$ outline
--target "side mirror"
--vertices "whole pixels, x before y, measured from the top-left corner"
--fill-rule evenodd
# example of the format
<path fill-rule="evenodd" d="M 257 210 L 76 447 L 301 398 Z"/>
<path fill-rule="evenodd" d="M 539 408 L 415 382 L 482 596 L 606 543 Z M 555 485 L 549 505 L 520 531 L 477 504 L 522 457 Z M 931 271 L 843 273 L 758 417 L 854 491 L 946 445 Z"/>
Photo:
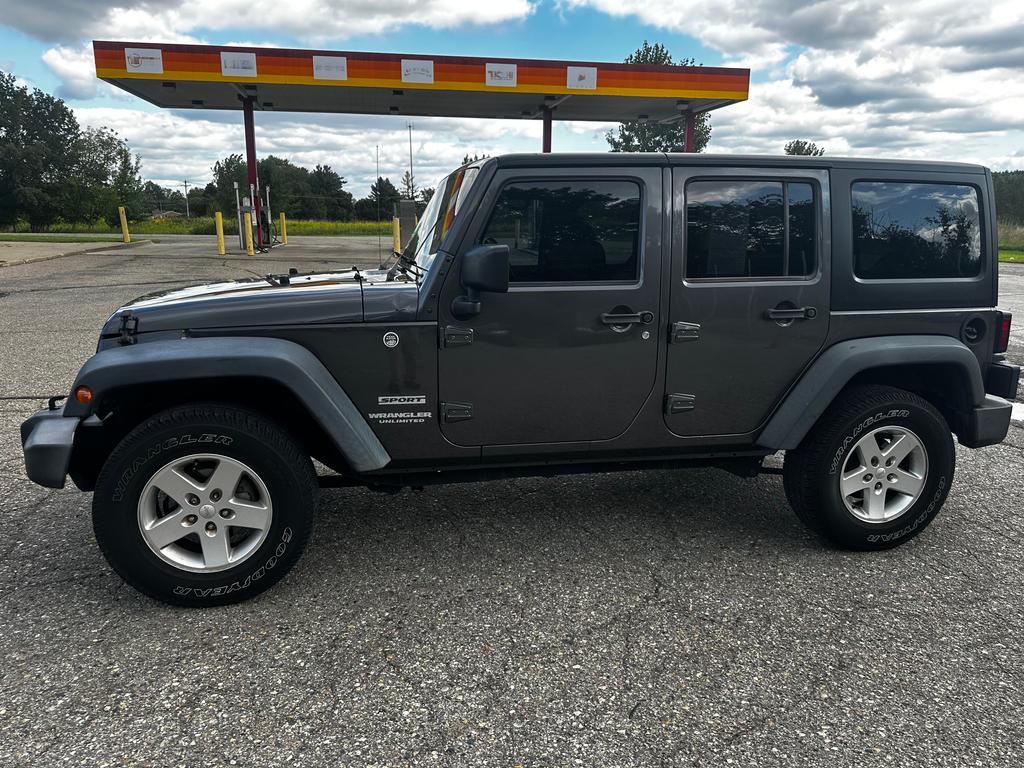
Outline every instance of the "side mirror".
<path fill-rule="evenodd" d="M 472 248 L 464 254 L 461 266 L 461 284 L 466 290 L 465 294 L 454 299 L 452 305 L 452 313 L 458 317 L 466 317 L 478 314 L 480 310 L 480 292 L 507 292 L 508 287 L 510 252 L 509 246 L 504 244 L 484 244 Z"/>

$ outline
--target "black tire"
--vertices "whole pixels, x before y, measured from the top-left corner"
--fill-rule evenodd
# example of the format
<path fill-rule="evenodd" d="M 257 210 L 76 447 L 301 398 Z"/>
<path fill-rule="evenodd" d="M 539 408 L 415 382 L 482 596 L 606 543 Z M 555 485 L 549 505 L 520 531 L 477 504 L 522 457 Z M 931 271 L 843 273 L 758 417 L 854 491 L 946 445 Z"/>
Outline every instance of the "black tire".
<path fill-rule="evenodd" d="M 284 429 L 260 415 L 228 405 L 195 404 L 176 407 L 153 416 L 129 433 L 109 456 L 98 477 L 93 498 L 93 527 L 101 550 L 113 569 L 134 588 L 160 601 L 178 606 L 203 607 L 240 602 L 261 593 L 282 578 L 298 560 L 310 536 L 318 492 L 316 476 L 310 458 Z M 151 478 L 172 461 L 200 454 L 215 454 L 245 465 L 257 474 L 272 498 L 272 513 L 262 541 L 236 565 L 228 565 L 213 573 L 193 572 L 166 562 L 148 545 L 141 532 L 139 498 Z"/>
<path fill-rule="evenodd" d="M 883 550 L 899 546 L 922 532 L 941 510 L 953 480 L 955 461 L 953 437 L 947 422 L 934 406 L 914 393 L 887 386 L 868 385 L 851 388 L 843 392 L 819 420 L 797 449 L 787 452 L 784 464 L 784 489 L 794 512 L 808 527 L 836 546 L 856 550 Z M 843 499 L 839 478 L 858 441 L 873 430 L 884 427 L 905 428 L 918 437 L 926 453 L 927 469 L 922 489 L 908 508 L 892 520 L 875 522 L 862 520 L 850 511 Z"/>

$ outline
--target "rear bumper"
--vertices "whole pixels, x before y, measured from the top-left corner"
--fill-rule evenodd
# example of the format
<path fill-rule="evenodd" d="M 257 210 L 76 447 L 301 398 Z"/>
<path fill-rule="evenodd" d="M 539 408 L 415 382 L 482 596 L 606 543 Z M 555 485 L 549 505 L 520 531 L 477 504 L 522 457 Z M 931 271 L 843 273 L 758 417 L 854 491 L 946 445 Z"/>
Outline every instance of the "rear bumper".
<path fill-rule="evenodd" d="M 21 435 L 26 471 L 30 480 L 42 486 L 50 488 L 64 488 L 72 453 L 75 432 L 80 421 L 79 417 L 64 417 L 62 410 L 42 410 L 35 413 L 21 425 Z"/>
<path fill-rule="evenodd" d="M 1012 401 L 1016 398 L 1020 375 L 1020 367 L 1011 364 L 1003 360 L 998 360 L 989 366 L 986 376 L 986 389 L 987 393 Z"/>
<path fill-rule="evenodd" d="M 1012 403 L 1003 398 L 992 395 L 986 395 L 984 403 L 968 412 L 963 420 L 963 427 L 957 436 L 960 443 L 966 447 L 977 448 L 993 445 L 1002 442 L 1006 436 L 1010 425 L 1012 410 Z"/>

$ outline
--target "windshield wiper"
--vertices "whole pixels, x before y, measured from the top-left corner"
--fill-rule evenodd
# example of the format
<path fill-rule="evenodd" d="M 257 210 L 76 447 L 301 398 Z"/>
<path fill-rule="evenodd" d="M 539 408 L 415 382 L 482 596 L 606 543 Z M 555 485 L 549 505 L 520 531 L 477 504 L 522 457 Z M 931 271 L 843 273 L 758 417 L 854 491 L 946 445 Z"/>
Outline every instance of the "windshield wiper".
<path fill-rule="evenodd" d="M 243 268 L 243 271 L 247 272 L 266 282 L 275 287 L 280 287 L 281 283 L 276 280 L 272 274 L 266 274 L 262 275 L 259 273 L 252 270 Z"/>
<path fill-rule="evenodd" d="M 425 270 L 417 264 L 414 258 L 407 256 L 404 252 L 393 251 L 393 255 L 396 257 L 395 262 L 392 268 L 389 272 L 392 277 L 395 269 L 400 269 L 407 274 L 411 274 L 416 277 L 422 276 Z"/>

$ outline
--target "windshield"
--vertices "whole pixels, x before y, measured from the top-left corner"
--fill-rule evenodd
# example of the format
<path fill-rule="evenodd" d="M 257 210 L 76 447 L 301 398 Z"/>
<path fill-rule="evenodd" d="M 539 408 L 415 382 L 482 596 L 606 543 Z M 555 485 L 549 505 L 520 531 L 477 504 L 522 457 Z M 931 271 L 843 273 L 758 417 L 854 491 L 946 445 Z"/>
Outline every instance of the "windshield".
<path fill-rule="evenodd" d="M 462 207 L 463 202 L 479 171 L 479 167 L 465 167 L 457 170 L 445 178 L 436 185 L 434 194 L 427 205 L 403 253 L 407 260 L 414 260 L 424 274 L 430 267 L 444 238 Z"/>

